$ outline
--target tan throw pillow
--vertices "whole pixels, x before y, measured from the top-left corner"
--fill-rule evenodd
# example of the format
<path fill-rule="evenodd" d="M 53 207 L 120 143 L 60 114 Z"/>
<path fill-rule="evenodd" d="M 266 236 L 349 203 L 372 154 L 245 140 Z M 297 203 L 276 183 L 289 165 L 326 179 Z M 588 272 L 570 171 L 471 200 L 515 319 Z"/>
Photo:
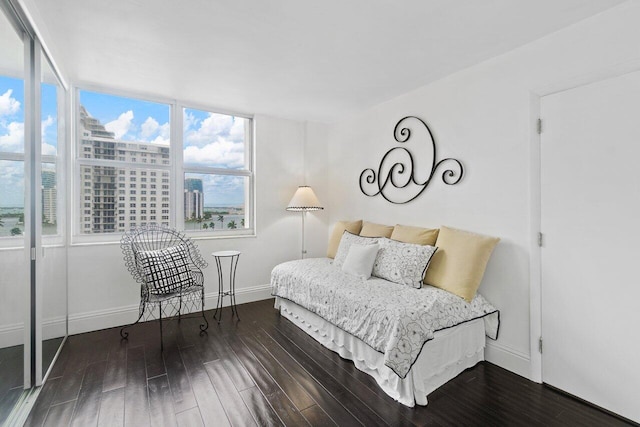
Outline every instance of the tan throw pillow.
<path fill-rule="evenodd" d="M 425 283 L 442 289 L 464 298 L 467 302 L 471 302 L 474 297 L 483 277 L 487 263 L 495 246 L 499 242 L 498 238 L 486 236 L 442 226 L 436 242 L 438 249 L 432 258 L 425 277 Z"/>
<path fill-rule="evenodd" d="M 333 231 L 329 240 L 327 252 L 327 257 L 331 258 L 335 258 L 336 253 L 342 237 L 344 231 L 349 231 L 350 233 L 358 235 L 362 228 L 362 219 L 357 221 L 350 222 L 346 221 L 340 221 L 335 224 Z"/>
<path fill-rule="evenodd" d="M 390 238 L 400 242 L 424 245 L 436 246 L 436 241 L 439 233 L 439 229 L 433 229 L 401 225 L 396 223 Z"/>
<path fill-rule="evenodd" d="M 394 227 L 385 225 L 368 222 L 364 220 L 362 228 L 360 232 L 360 236 L 365 237 L 384 237 L 389 238 L 392 234 Z"/>

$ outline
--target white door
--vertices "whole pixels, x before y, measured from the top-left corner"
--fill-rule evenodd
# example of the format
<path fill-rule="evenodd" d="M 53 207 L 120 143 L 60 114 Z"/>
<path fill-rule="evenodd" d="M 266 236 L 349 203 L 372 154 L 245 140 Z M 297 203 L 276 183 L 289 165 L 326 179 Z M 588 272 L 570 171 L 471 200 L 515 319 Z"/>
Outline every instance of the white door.
<path fill-rule="evenodd" d="M 544 234 L 542 253 L 542 292 L 543 378 L 544 382 L 640 423 L 640 71 L 544 97 L 541 102 L 543 125 L 541 152 L 542 230 Z"/>

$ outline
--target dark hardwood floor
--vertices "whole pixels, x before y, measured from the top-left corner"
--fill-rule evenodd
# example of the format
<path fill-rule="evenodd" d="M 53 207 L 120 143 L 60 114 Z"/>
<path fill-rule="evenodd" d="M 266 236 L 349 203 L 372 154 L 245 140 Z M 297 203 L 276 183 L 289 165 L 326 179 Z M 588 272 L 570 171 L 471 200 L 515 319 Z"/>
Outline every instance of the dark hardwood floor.
<path fill-rule="evenodd" d="M 623 421 L 541 385 L 533 383 L 485 361 L 466 371 L 430 395 L 428 407 L 408 408 L 387 397 L 369 376 L 357 370 L 352 363 L 327 350 L 273 310 L 273 299 L 239 306 L 241 321 L 231 320 L 229 309 L 224 310 L 222 323 L 211 322 L 212 311 L 206 312 L 211 324 L 207 334 L 199 335 L 199 318 L 167 321 L 164 328 L 165 350 L 160 352 L 157 322 L 151 322 L 131 328 L 128 341 L 121 341 L 118 328 L 71 336 L 41 393 L 27 421 L 26 426 L 172 426 L 331 425 L 350 426 L 355 425 L 508 426 L 606 426 L 627 425 Z"/>

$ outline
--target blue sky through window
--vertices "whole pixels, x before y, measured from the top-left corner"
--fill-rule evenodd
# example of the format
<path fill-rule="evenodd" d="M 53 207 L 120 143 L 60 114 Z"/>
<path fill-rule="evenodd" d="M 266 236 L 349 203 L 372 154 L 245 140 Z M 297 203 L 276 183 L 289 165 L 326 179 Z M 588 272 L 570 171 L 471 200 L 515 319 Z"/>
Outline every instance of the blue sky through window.
<path fill-rule="evenodd" d="M 105 126 L 108 131 L 114 132 L 115 138 L 129 141 L 150 142 L 164 144 L 169 144 L 170 132 L 170 109 L 168 105 L 88 91 L 80 91 L 80 102 L 91 116 L 97 119 Z"/>

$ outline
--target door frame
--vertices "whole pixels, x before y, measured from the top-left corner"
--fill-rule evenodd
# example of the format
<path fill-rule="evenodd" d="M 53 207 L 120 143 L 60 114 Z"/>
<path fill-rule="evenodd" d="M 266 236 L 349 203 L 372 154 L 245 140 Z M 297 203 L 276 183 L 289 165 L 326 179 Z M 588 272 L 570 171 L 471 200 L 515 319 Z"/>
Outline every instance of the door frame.
<path fill-rule="evenodd" d="M 530 291 L 530 368 L 529 379 L 538 383 L 544 383 L 542 360 L 542 354 L 539 350 L 539 341 L 542 336 L 542 275 L 541 252 L 544 245 L 544 238 L 542 242 L 542 247 L 538 245 L 538 233 L 545 231 L 541 229 L 542 218 L 541 201 L 542 194 L 541 189 L 541 145 L 544 132 L 544 117 L 542 117 L 541 102 L 543 97 L 555 94 L 605 80 L 640 71 L 640 59 L 603 67 L 584 74 L 529 90 L 530 113 L 529 118 L 529 207 L 530 222 L 529 227 L 530 267 L 529 271 Z M 541 133 L 538 133 L 538 118 L 543 118 Z"/>

